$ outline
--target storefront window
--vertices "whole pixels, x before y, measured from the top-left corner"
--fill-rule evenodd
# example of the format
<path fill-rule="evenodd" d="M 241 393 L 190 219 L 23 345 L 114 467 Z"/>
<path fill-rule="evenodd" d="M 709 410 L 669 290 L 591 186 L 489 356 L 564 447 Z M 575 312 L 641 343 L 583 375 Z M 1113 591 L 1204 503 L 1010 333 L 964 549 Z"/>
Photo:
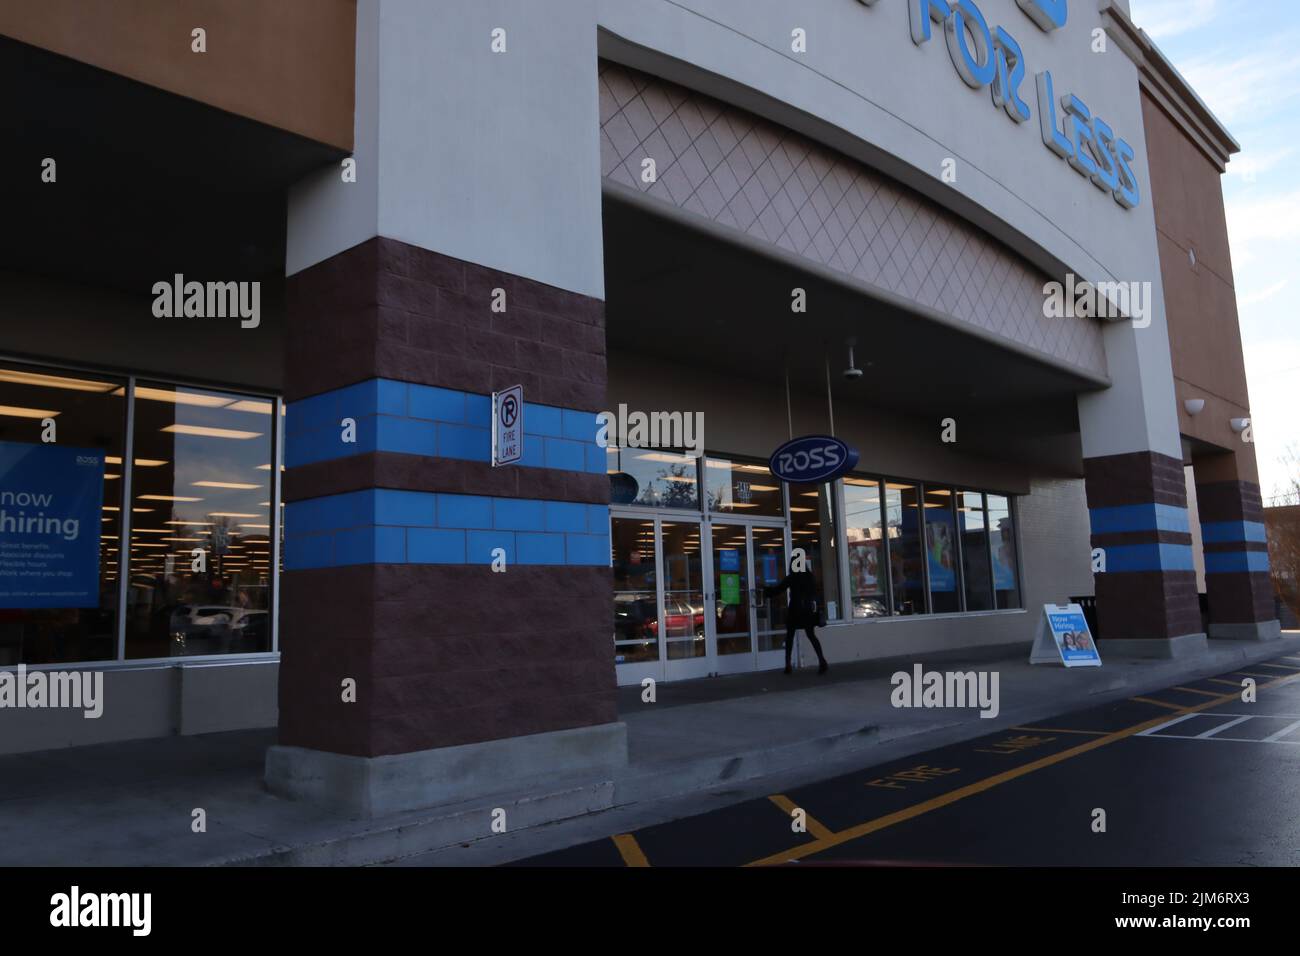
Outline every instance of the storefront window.
<path fill-rule="evenodd" d="M 987 524 L 983 501 L 983 495 L 977 492 L 960 492 L 958 496 L 958 518 L 962 552 L 966 606 L 967 611 L 991 610 L 992 606 L 992 588 L 990 579 Z"/>
<path fill-rule="evenodd" d="M 607 471 L 610 477 L 611 503 L 615 505 L 636 505 L 654 507 L 699 510 L 698 458 L 665 451 L 631 448 L 608 447 L 607 452 Z"/>
<path fill-rule="evenodd" d="M 657 584 L 653 519 L 611 518 L 611 539 L 614 598 L 613 602 L 615 658 L 616 663 L 658 661 L 657 612 Z"/>
<path fill-rule="evenodd" d="M 935 613 L 953 613 L 961 610 L 958 577 L 957 537 L 953 512 L 953 495 L 950 489 L 932 489 L 927 487 L 924 495 L 926 536 L 927 567 L 931 601 L 931 610 Z"/>
<path fill-rule="evenodd" d="M 988 521 L 992 542 L 992 571 L 998 609 L 1019 608 L 1021 604 L 1018 582 L 1014 521 L 1009 499 L 1004 496 L 989 494 L 987 498 L 988 508 Z"/>
<path fill-rule="evenodd" d="M 271 511 L 274 402 L 219 392 L 140 381 L 136 388 L 132 517 L 126 648 L 127 659 L 270 651 Z"/>
<path fill-rule="evenodd" d="M 116 658 L 125 421 L 124 383 L 111 377 L 41 370 L 33 367 L 0 363 L 0 666 L 107 660 Z"/>
<path fill-rule="evenodd" d="M 766 516 L 781 517 L 783 513 L 781 481 L 774 478 L 765 464 L 746 463 L 710 457 L 706 461 L 706 489 L 708 510 L 712 512 L 728 512 L 747 517 Z"/>
<path fill-rule="evenodd" d="M 838 620 L 840 615 L 838 556 L 836 546 L 835 510 L 833 501 L 834 489 L 833 484 L 811 485 L 793 485 L 789 487 L 790 503 L 791 548 L 804 550 L 808 565 L 817 580 L 819 605 L 825 608 L 828 621 Z"/>
<path fill-rule="evenodd" d="M 889 552 L 893 594 L 893 606 L 895 614 L 908 615 L 926 613 L 926 596 L 924 579 L 919 490 L 912 485 L 887 482 L 885 494 L 889 541 Z"/>
<path fill-rule="evenodd" d="M 852 616 L 857 619 L 882 616 L 888 613 L 884 551 L 884 525 L 878 481 L 846 477 L 844 484 L 845 529 L 847 542 Z"/>

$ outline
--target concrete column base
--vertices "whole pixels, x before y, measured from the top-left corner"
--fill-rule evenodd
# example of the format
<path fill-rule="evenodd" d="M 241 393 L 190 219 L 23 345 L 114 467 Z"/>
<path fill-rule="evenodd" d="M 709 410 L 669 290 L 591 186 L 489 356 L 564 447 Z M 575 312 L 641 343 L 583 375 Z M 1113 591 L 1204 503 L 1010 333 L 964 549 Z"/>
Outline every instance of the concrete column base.
<path fill-rule="evenodd" d="M 1136 658 L 1161 659 L 1182 659 L 1202 656 L 1208 652 L 1207 636 L 1205 633 L 1184 634 L 1173 638 L 1102 639 L 1097 642 L 1104 663 L 1108 655 Z"/>
<path fill-rule="evenodd" d="M 1246 623 L 1210 623 L 1208 629 L 1210 638 L 1220 640 L 1265 641 L 1281 639 L 1281 626 L 1278 620 L 1267 621 Z"/>
<path fill-rule="evenodd" d="M 365 818 L 460 802 L 517 788 L 543 777 L 577 771 L 613 771 L 628 764 L 626 724 L 612 723 L 394 755 L 364 757 L 278 745 L 267 751 L 265 780 L 269 790 L 278 796 L 304 801 Z"/>

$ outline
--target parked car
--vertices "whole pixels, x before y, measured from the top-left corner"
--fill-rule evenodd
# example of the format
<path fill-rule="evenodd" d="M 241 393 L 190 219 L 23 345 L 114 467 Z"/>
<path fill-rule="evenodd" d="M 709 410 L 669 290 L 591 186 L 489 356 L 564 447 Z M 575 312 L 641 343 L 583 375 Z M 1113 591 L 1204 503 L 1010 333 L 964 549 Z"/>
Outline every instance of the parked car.
<path fill-rule="evenodd" d="M 247 653 L 271 650 L 270 614 L 263 610 L 249 610 L 242 612 L 230 625 L 232 651 Z"/>
<path fill-rule="evenodd" d="M 231 653 L 246 650 L 269 650 L 269 641 L 263 642 L 262 635 L 269 635 L 266 611 L 229 606 L 190 604 L 177 606 L 170 614 L 171 656 L 184 656 Z M 261 642 L 266 646 L 254 646 Z"/>
<path fill-rule="evenodd" d="M 677 598 L 665 598 L 665 637 L 679 637 L 693 634 L 698 638 L 704 638 L 704 612 L 702 607 L 696 607 Z M 645 627 L 652 636 L 658 636 L 658 620 L 650 620 Z"/>
<path fill-rule="evenodd" d="M 177 606 L 171 613 L 171 625 L 173 629 L 184 627 L 208 627 L 220 624 L 229 625 L 239 616 L 245 613 L 243 609 L 235 607 L 191 604 Z"/>

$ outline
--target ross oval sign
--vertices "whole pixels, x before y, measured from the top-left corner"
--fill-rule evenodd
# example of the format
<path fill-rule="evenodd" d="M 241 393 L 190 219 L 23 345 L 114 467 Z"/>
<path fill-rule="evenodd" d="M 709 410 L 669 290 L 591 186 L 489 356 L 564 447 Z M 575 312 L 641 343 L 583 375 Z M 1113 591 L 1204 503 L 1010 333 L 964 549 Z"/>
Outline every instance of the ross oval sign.
<path fill-rule="evenodd" d="M 769 458 L 769 468 L 774 476 L 784 481 L 799 484 L 817 484 L 831 481 L 853 469 L 858 461 L 858 452 L 839 439 L 823 435 L 812 435 L 792 439 L 778 448 Z"/>

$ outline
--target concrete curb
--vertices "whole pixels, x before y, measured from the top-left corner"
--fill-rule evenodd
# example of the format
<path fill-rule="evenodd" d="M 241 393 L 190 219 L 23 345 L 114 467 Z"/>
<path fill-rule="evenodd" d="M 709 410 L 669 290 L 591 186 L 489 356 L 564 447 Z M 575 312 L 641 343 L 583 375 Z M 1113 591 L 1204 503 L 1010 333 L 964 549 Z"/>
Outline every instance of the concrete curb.
<path fill-rule="evenodd" d="M 353 830 L 316 842 L 270 848 L 264 852 L 212 861 L 207 865 L 279 866 L 371 865 L 490 838 L 493 810 L 504 809 L 511 832 L 615 808 L 670 798 L 804 768 L 827 767 L 857 755 L 880 751 L 882 760 L 890 760 L 1049 717 L 1075 705 L 1093 706 L 1162 689 L 1180 681 L 1195 680 L 1231 671 L 1237 663 L 1256 663 L 1300 648 L 1300 637 L 1286 639 L 1219 650 L 1192 670 L 1187 659 L 1152 662 L 1152 669 L 1125 675 L 1095 670 L 1079 677 L 1097 684 L 1070 698 L 1054 698 L 1039 705 L 1005 710 L 995 719 L 881 727 L 871 724 L 842 727 L 807 739 L 739 752 L 651 764 L 598 780 L 552 779 L 547 788 L 483 798 L 468 803 L 406 813 L 388 820 L 352 821 Z"/>
<path fill-rule="evenodd" d="M 613 806 L 614 784 L 610 781 L 599 782 L 541 793 L 536 792 L 458 808 L 437 808 L 439 816 L 393 823 L 298 846 L 276 847 L 260 853 L 215 861 L 207 865 L 224 866 L 364 866 L 481 839 L 491 832 L 488 825 L 496 808 L 505 809 L 511 829 L 524 829 L 609 809 Z"/>

